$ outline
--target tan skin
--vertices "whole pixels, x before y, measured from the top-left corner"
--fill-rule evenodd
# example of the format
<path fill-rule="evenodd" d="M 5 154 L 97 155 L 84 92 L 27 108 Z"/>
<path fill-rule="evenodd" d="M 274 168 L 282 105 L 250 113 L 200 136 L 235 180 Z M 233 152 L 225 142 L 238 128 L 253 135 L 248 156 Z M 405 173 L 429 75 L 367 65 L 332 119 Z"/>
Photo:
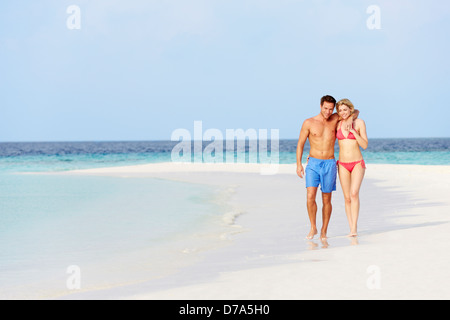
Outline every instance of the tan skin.
<path fill-rule="evenodd" d="M 336 127 L 340 117 L 335 113 L 333 113 L 335 105 L 330 102 L 324 102 L 320 107 L 320 113 L 316 116 L 305 120 L 302 126 L 297 146 L 297 173 L 300 178 L 304 178 L 304 169 L 301 161 L 303 154 L 303 150 L 307 139 L 309 139 L 310 147 L 310 151 L 309 156 L 319 159 L 334 159 L 334 148 L 336 137 Z M 317 205 L 316 201 L 317 187 L 307 187 L 307 209 L 311 225 L 311 229 L 306 239 L 312 239 L 318 233 L 316 223 Z M 332 209 L 331 200 L 332 193 L 322 193 L 322 201 L 323 205 L 322 210 L 322 224 L 320 239 L 327 239 L 327 232 L 328 226 L 331 216 Z M 357 117 L 359 112 L 355 111 L 353 117 Z"/>
<path fill-rule="evenodd" d="M 340 105 L 338 112 L 342 120 L 338 122 L 338 129 L 340 128 L 346 138 L 350 132 L 355 136 L 356 140 L 350 139 L 339 140 L 339 162 L 355 162 L 363 159 L 360 147 L 366 149 L 368 145 L 368 141 L 365 123 L 362 119 L 353 120 L 351 116 L 351 109 L 345 105 Z M 357 225 L 359 214 L 360 205 L 359 194 L 360 188 L 365 174 L 365 170 L 359 162 L 351 172 L 350 172 L 341 165 L 338 166 L 339 177 L 345 200 L 345 207 L 350 229 L 349 237 L 357 237 Z"/>

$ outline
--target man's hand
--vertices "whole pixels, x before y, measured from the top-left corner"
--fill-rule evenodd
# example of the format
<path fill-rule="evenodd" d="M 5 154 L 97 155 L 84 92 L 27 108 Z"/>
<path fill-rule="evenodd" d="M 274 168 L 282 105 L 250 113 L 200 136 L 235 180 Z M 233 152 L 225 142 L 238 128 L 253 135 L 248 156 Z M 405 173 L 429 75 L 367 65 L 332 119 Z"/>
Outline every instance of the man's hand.
<path fill-rule="evenodd" d="M 303 178 L 304 174 L 304 169 L 302 165 L 303 164 L 301 164 L 297 166 L 297 175 L 301 178 Z"/>

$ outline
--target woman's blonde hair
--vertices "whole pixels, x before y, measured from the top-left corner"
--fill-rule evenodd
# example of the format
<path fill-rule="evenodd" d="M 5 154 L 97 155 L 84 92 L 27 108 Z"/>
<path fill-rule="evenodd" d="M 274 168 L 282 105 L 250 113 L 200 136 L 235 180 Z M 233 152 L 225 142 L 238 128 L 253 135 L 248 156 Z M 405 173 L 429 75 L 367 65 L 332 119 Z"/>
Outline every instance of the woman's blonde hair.
<path fill-rule="evenodd" d="M 339 107 L 343 105 L 347 106 L 350 110 L 351 114 L 353 114 L 355 109 L 354 105 L 352 103 L 349 99 L 342 99 L 336 103 L 336 110 L 339 115 Z"/>

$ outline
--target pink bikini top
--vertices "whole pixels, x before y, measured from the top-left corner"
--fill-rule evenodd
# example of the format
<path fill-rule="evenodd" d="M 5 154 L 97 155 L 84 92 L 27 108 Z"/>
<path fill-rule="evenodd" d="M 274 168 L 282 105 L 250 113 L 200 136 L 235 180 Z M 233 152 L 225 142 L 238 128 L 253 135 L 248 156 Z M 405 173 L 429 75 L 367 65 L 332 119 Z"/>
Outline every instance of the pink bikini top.
<path fill-rule="evenodd" d="M 348 139 L 352 139 L 356 140 L 356 138 L 353 134 L 352 132 L 349 132 L 348 136 L 346 138 L 343 134 L 341 128 L 339 128 L 336 134 L 337 139 L 339 140 Z M 352 127 L 353 129 L 353 124 Z"/>

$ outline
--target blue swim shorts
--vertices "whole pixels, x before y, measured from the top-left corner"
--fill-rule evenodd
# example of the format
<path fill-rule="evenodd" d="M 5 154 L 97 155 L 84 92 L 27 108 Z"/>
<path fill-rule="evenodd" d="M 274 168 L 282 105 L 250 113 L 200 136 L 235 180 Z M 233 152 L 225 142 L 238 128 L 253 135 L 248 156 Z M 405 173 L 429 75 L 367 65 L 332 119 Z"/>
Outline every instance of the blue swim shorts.
<path fill-rule="evenodd" d="M 306 167 L 305 172 L 306 187 L 316 187 L 321 186 L 321 191 L 324 193 L 330 193 L 336 190 L 336 185 L 337 167 L 335 159 L 328 159 L 326 160 L 309 157 L 308 163 Z"/>

